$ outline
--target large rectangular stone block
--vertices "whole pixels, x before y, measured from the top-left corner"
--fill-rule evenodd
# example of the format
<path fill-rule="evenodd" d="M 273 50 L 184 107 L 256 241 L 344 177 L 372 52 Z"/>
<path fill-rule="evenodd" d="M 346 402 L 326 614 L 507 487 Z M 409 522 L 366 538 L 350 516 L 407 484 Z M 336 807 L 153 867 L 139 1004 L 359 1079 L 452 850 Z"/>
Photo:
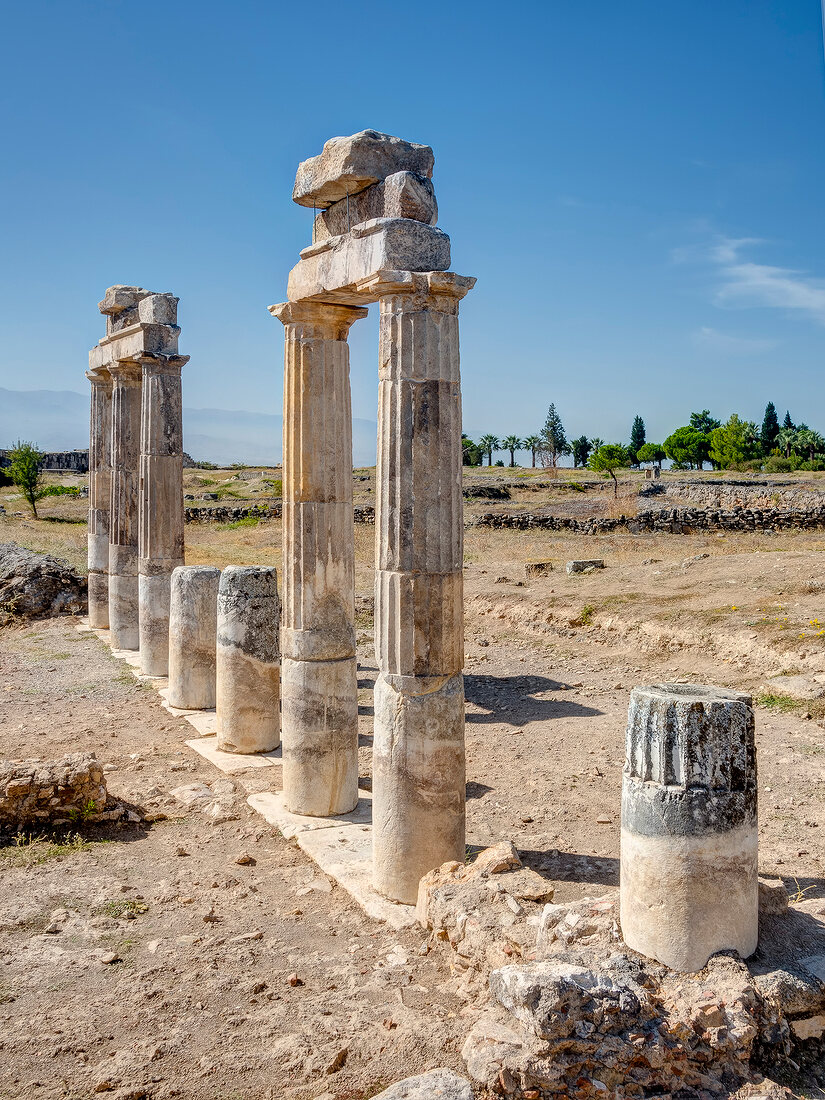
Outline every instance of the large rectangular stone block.
<path fill-rule="evenodd" d="M 313 241 L 317 243 L 330 237 L 347 233 L 353 228 L 375 218 L 407 218 L 435 226 L 437 219 L 437 206 L 432 181 L 424 176 L 409 172 L 398 172 L 348 198 L 335 203 L 326 210 L 319 212 L 315 219 Z"/>
<path fill-rule="evenodd" d="M 396 172 L 409 171 L 428 177 L 432 176 L 434 157 L 432 148 L 426 145 L 408 142 L 396 137 L 371 130 L 365 130 L 351 136 L 331 138 L 325 143 L 321 154 L 302 162 L 298 167 L 292 200 L 301 206 L 325 208 L 346 197 L 347 193 L 352 195 Z"/>
<path fill-rule="evenodd" d="M 375 300 L 375 294 L 359 294 L 358 285 L 384 270 L 416 272 L 447 271 L 450 263 L 450 241 L 448 236 L 436 227 L 405 218 L 393 219 L 375 218 L 357 227 L 348 234 L 329 238 L 302 251 L 300 261 L 290 272 L 288 283 L 288 296 L 291 301 L 313 299 L 356 305 Z"/>

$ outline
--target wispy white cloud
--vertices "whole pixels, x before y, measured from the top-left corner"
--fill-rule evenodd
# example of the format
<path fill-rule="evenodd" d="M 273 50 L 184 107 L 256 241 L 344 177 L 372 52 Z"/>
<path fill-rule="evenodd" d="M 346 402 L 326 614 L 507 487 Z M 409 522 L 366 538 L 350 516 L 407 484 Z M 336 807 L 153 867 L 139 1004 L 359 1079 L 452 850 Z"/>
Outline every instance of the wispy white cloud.
<path fill-rule="evenodd" d="M 760 238 L 723 238 L 718 239 L 704 253 L 704 258 L 714 264 L 718 277 L 713 298 L 715 304 L 721 308 L 745 308 L 764 307 L 789 311 L 804 315 L 820 324 L 825 324 L 825 280 L 811 276 L 807 272 L 749 261 L 742 256 L 743 251 L 766 243 Z M 687 262 L 701 258 L 701 253 L 695 247 L 675 251 L 672 257 L 676 262 Z"/>
<path fill-rule="evenodd" d="M 711 327 L 703 326 L 693 334 L 693 341 L 698 345 L 722 354 L 733 355 L 749 355 L 774 350 L 778 345 L 778 341 L 770 339 L 737 336 L 721 332 Z"/>

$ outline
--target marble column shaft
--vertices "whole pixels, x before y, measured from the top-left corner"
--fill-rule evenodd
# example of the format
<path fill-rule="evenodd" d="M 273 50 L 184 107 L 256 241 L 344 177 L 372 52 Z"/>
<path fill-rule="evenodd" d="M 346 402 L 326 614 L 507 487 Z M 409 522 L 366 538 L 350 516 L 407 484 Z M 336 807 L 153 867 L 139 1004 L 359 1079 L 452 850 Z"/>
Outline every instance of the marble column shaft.
<path fill-rule="evenodd" d="M 284 434 L 283 459 L 283 572 L 281 702 L 282 708 L 283 786 L 287 808 L 294 813 L 326 816 L 352 811 L 358 799 L 358 726 L 354 618 L 354 533 L 352 503 L 352 427 L 347 334 L 353 322 L 367 315 L 366 309 L 311 302 L 282 304 L 270 310 L 285 325 Z"/>
<path fill-rule="evenodd" d="M 110 522 L 112 378 L 108 370 L 86 372 L 91 385 L 89 466 L 88 565 L 88 611 L 89 623 L 94 628 L 109 629 L 109 530 Z"/>
<path fill-rule="evenodd" d="M 142 400 L 139 502 L 139 615 L 141 671 L 148 676 L 166 676 L 168 671 L 170 578 L 173 570 L 184 563 L 184 511 L 182 475 L 183 434 L 182 419 L 181 368 L 188 360 L 188 356 L 159 355 L 142 358 Z"/>
<path fill-rule="evenodd" d="M 458 303 L 474 281 L 444 274 L 435 289 L 426 275 L 413 275 L 408 289 L 381 294 L 376 544 L 376 652 L 379 668 L 375 691 L 373 794 L 373 883 L 379 892 L 398 902 L 415 903 L 420 877 L 447 860 L 464 860 L 465 785 L 463 663 L 463 541 Z"/>
<path fill-rule="evenodd" d="M 132 360 L 113 361 L 109 367 L 112 378 L 111 453 L 112 462 L 109 535 L 109 619 L 112 644 L 115 649 L 137 650 L 139 645 L 138 556 L 138 493 L 141 417 L 141 391 L 142 371 L 140 363 Z"/>

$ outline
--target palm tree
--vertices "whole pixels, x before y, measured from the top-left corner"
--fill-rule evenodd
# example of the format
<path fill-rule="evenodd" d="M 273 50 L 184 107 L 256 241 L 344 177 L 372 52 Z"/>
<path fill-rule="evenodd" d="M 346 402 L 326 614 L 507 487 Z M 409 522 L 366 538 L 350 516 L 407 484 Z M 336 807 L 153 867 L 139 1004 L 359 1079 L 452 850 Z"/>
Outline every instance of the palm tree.
<path fill-rule="evenodd" d="M 521 440 L 516 435 L 509 435 L 500 441 L 501 448 L 510 452 L 510 468 L 515 466 L 514 454 L 517 449 L 521 449 L 523 445 Z"/>
<path fill-rule="evenodd" d="M 781 451 L 786 458 L 790 458 L 792 452 L 795 448 L 797 444 L 797 433 L 795 429 L 783 427 L 777 434 L 777 443 Z"/>
<path fill-rule="evenodd" d="M 814 430 L 806 428 L 799 428 L 795 434 L 795 441 L 796 447 L 801 452 L 807 452 L 808 461 L 813 461 L 815 454 L 821 452 L 825 447 L 825 441 L 821 435 Z"/>
<path fill-rule="evenodd" d="M 481 437 L 478 443 L 479 448 L 481 449 L 482 453 L 487 455 L 488 459 L 488 466 L 492 466 L 492 454 L 494 450 L 500 449 L 500 442 L 496 436 L 488 433 Z"/>
<path fill-rule="evenodd" d="M 536 468 L 536 460 L 537 454 L 542 442 L 541 437 L 537 435 L 531 435 L 522 440 L 522 446 L 526 449 L 530 449 L 532 458 L 532 467 Z"/>
<path fill-rule="evenodd" d="M 594 454 L 605 444 L 604 440 L 598 437 L 595 437 L 590 440 L 591 453 Z"/>

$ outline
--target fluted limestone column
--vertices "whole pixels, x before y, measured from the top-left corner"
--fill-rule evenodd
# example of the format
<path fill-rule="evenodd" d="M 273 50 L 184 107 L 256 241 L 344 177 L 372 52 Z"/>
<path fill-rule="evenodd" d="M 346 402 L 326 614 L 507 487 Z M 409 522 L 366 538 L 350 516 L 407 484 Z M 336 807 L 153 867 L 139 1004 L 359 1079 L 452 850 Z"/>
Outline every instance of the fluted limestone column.
<path fill-rule="evenodd" d="M 219 585 L 217 609 L 216 694 L 217 746 L 223 751 L 239 753 L 259 753 L 274 750 L 280 743 L 280 664 L 279 637 L 280 615 L 275 567 L 227 566 L 222 572 Z"/>
<path fill-rule="evenodd" d="M 352 811 L 358 800 L 357 686 L 354 625 L 354 535 L 352 501 L 352 428 L 347 334 L 354 321 L 367 315 L 365 309 L 311 302 L 274 305 L 270 310 L 285 325 L 284 435 L 283 454 L 283 574 L 281 698 L 282 711 L 283 787 L 287 809 L 298 814 L 325 816 Z"/>
<path fill-rule="evenodd" d="M 461 415 L 458 322 L 458 303 L 475 281 L 447 273 L 405 274 L 396 285 L 380 287 L 380 331 L 376 549 L 376 652 L 380 672 L 375 688 L 373 795 L 373 883 L 379 892 L 398 902 L 415 903 L 420 877 L 445 861 L 464 859 L 465 791 L 462 574 L 463 554 Z"/>
<path fill-rule="evenodd" d="M 148 676 L 164 676 L 168 673 L 170 585 L 172 571 L 184 563 L 184 511 L 182 477 L 183 432 L 182 423 L 181 370 L 189 356 L 157 355 L 142 358 L 142 403 L 139 502 L 139 626 L 141 671 Z"/>
<path fill-rule="evenodd" d="M 109 628 L 109 544 L 111 476 L 111 433 L 112 377 L 107 369 L 86 372 L 91 385 L 89 464 L 88 568 L 88 615 L 90 627 L 103 629 Z"/>
<path fill-rule="evenodd" d="M 676 970 L 694 972 L 704 967 L 713 952 L 734 949 L 745 959 L 756 949 L 758 936 L 757 787 L 754 718 L 750 696 L 726 689 L 697 685 L 660 684 L 633 689 L 629 706 L 626 759 L 623 778 L 620 889 L 622 935 L 628 946 Z"/>
<path fill-rule="evenodd" d="M 110 363 L 109 369 L 113 380 L 111 420 L 111 457 L 112 461 L 109 539 L 109 621 L 112 645 L 114 649 L 137 650 L 139 646 L 138 556 L 138 489 L 141 421 L 141 388 L 142 372 L 140 363 L 132 360 L 122 360 Z"/>
<path fill-rule="evenodd" d="M 175 708 L 194 710 L 214 708 L 216 703 L 216 647 L 218 590 L 221 571 L 213 566 L 179 566 L 172 572 L 170 590 L 169 660 L 167 702 Z"/>

